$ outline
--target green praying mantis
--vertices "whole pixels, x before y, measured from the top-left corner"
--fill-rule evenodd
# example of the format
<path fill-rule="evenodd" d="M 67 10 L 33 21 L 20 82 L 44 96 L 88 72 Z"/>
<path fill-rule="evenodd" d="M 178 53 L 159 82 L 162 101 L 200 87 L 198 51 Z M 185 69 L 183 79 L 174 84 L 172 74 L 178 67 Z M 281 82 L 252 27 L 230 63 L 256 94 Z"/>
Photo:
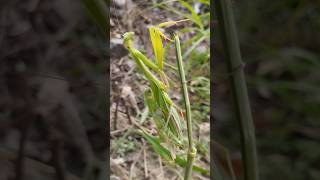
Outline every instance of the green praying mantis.
<path fill-rule="evenodd" d="M 163 129 L 169 126 L 169 131 L 165 132 L 175 136 L 173 136 L 176 145 L 181 145 L 183 120 L 183 112 L 171 99 L 168 94 L 169 87 L 168 78 L 164 72 L 164 49 L 162 39 L 173 41 L 162 32 L 161 32 L 160 28 L 174 25 L 185 20 L 179 21 L 171 21 L 159 24 L 158 26 L 149 27 L 149 31 L 153 49 L 155 56 L 155 63 L 153 62 L 133 46 L 133 38 L 134 32 L 128 32 L 123 35 L 124 39 L 123 43 L 126 47 L 132 56 L 139 68 L 144 74 L 149 81 L 153 99 L 155 100 L 157 106 L 162 112 L 162 119 L 157 118 L 156 124 L 158 129 L 159 134 L 164 136 Z M 153 114 L 157 109 L 148 107 Z M 160 78 L 160 79 L 154 74 L 150 71 L 153 70 Z"/>
<path fill-rule="evenodd" d="M 191 113 L 189 101 L 188 99 L 185 76 L 183 71 L 180 44 L 179 39 L 177 35 L 174 36 L 173 40 L 161 32 L 160 28 L 175 25 L 178 23 L 187 20 L 182 20 L 178 21 L 169 21 L 149 28 L 150 37 L 152 44 L 155 60 L 154 62 L 148 58 L 133 46 L 133 32 L 128 32 L 123 35 L 124 39 L 124 44 L 132 56 L 139 68 L 148 80 L 150 84 L 151 93 L 144 91 L 144 96 L 145 102 L 149 109 L 156 125 L 158 134 L 160 138 L 157 138 L 147 133 L 145 130 L 141 129 L 143 137 L 148 141 L 159 155 L 166 161 L 171 164 L 175 164 L 186 168 L 184 179 L 187 180 L 191 179 L 192 170 L 196 171 L 202 174 L 209 174 L 207 170 L 193 164 L 197 151 L 193 144 L 192 133 Z M 168 78 L 164 72 L 165 58 L 165 52 L 163 46 L 162 40 L 166 40 L 170 42 L 174 42 L 176 46 L 177 62 L 183 88 L 187 118 L 185 121 L 182 109 L 174 103 L 168 95 L 169 88 Z M 187 123 L 189 146 L 187 154 L 187 161 L 182 154 L 176 154 L 169 147 L 170 151 L 162 145 L 161 141 L 164 141 L 179 149 L 185 150 L 183 133 L 185 129 Z M 221 158 L 228 162 L 228 172 L 230 172 L 232 179 L 236 180 L 228 151 L 221 145 L 215 143 L 214 148 L 221 154 Z M 162 113 L 160 116 L 156 113 L 159 108 Z"/>
<path fill-rule="evenodd" d="M 172 40 L 160 30 L 160 28 L 175 25 L 188 19 L 178 21 L 169 21 L 149 28 L 150 37 L 155 58 L 154 62 L 152 61 L 135 48 L 133 44 L 133 40 L 134 32 L 128 32 L 123 35 L 123 43 L 130 53 L 138 66 L 149 82 L 151 93 L 147 91 L 144 92 L 145 102 L 150 111 L 156 126 L 159 138 L 154 137 L 146 132 L 144 129 L 141 129 L 141 133 L 144 137 L 153 147 L 158 154 L 166 161 L 171 164 L 175 164 L 185 168 L 185 180 L 190 180 L 192 176 L 192 170 L 205 174 L 209 173 L 208 171 L 200 167 L 193 165 L 197 151 L 194 145 L 192 134 L 192 126 L 190 104 L 184 70 L 183 69 L 179 36 L 175 34 Z M 163 46 L 163 40 L 166 40 L 175 44 L 176 54 L 178 69 L 181 81 L 186 112 L 186 119 L 184 119 L 184 113 L 179 106 L 174 103 L 168 94 L 169 88 L 168 78 L 164 71 L 165 59 L 165 50 Z M 185 145 L 186 139 L 188 139 L 188 149 Z M 187 129 L 187 138 L 183 135 Z M 185 159 L 183 155 L 187 155 L 187 160 Z M 165 143 L 168 148 L 163 147 Z"/>
<path fill-rule="evenodd" d="M 183 69 L 180 42 L 178 35 L 174 35 L 173 40 L 166 36 L 159 28 L 175 25 L 188 19 L 177 21 L 169 21 L 149 28 L 150 37 L 155 58 L 155 62 L 152 61 L 135 48 L 133 44 L 133 40 L 134 32 L 128 32 L 123 35 L 123 43 L 130 53 L 138 66 L 150 83 L 151 94 L 145 91 L 145 101 L 149 108 L 156 125 L 159 139 L 153 137 L 142 129 L 142 134 L 145 138 L 154 148 L 166 162 L 177 164 L 186 168 L 185 180 L 191 179 L 192 170 L 196 170 L 203 173 L 207 173 L 207 171 L 199 167 L 193 165 L 197 150 L 194 146 L 192 138 L 192 126 L 190 105 L 184 71 Z M 174 43 L 175 44 L 177 63 L 183 91 L 183 95 L 185 103 L 186 113 L 186 120 L 184 120 L 183 112 L 180 107 L 173 102 L 168 94 L 169 88 L 168 78 L 164 71 L 165 52 L 162 40 L 166 40 Z M 185 136 L 183 136 L 186 124 L 187 127 L 188 141 L 189 146 L 187 151 L 184 145 Z M 170 151 L 162 146 L 164 141 L 169 147 Z M 181 154 L 187 154 L 187 161 L 183 158 L 181 158 Z M 176 154 L 176 150 L 180 154 Z"/>

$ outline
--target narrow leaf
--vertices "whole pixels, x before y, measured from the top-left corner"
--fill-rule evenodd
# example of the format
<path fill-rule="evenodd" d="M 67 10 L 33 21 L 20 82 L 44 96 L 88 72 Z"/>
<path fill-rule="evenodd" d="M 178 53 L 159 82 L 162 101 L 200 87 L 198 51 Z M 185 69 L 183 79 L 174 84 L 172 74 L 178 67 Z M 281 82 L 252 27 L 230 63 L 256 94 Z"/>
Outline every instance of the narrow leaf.
<path fill-rule="evenodd" d="M 188 9 L 190 11 L 192 16 L 192 20 L 202 29 L 203 29 L 203 25 L 200 18 L 197 13 L 196 13 L 191 5 L 184 1 L 180 0 L 179 3 L 180 1 L 181 5 Z"/>
<path fill-rule="evenodd" d="M 159 139 L 153 136 L 148 134 L 147 132 L 141 131 L 142 136 L 147 140 L 158 154 L 165 160 L 169 162 L 173 161 L 173 159 L 169 150 L 168 150 L 161 145 Z"/>
<path fill-rule="evenodd" d="M 151 27 L 150 29 L 149 27 L 150 38 L 152 43 L 153 49 L 155 56 L 158 67 L 162 70 L 163 68 L 163 64 L 164 50 L 162 41 L 159 29 L 155 27 Z"/>
<path fill-rule="evenodd" d="M 184 167 L 187 165 L 187 161 L 179 155 L 178 154 L 174 160 L 174 162 L 170 151 L 161 145 L 159 139 L 147 133 L 148 132 L 141 131 L 142 136 L 149 142 L 154 149 L 161 157 L 170 162 L 172 162 L 172 161 L 176 164 L 182 167 Z M 210 173 L 205 169 L 201 167 L 194 165 L 193 168 L 193 170 L 202 174 L 206 174 Z"/>
<path fill-rule="evenodd" d="M 187 161 L 183 158 L 181 156 L 177 155 L 175 161 L 176 164 L 182 167 L 185 167 L 187 165 Z M 208 174 L 209 172 L 209 171 L 199 166 L 193 165 L 193 169 L 192 167 L 193 170 L 202 174 Z"/>
<path fill-rule="evenodd" d="M 147 91 L 144 91 L 144 103 L 145 103 L 152 114 L 156 111 L 157 105 L 155 101 L 154 103 L 152 96 L 151 98 Z"/>

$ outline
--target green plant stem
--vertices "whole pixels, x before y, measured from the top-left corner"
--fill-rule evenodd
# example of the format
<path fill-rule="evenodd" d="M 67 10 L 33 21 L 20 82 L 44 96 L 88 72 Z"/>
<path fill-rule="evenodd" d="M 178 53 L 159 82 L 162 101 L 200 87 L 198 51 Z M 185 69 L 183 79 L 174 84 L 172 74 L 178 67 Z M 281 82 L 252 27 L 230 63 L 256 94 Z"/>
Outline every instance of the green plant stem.
<path fill-rule="evenodd" d="M 184 180 L 188 180 L 192 179 L 192 169 L 194 161 L 196 154 L 196 148 L 194 147 L 192 133 L 192 126 L 191 111 L 189 98 L 188 93 L 186 80 L 182 61 L 180 42 L 178 35 L 174 35 L 175 44 L 176 54 L 178 69 L 179 67 L 179 73 L 183 90 L 183 94 L 186 112 L 187 123 L 188 139 L 189 144 L 187 160 L 187 164 L 185 172 L 185 175 Z"/>
<path fill-rule="evenodd" d="M 239 119 L 241 137 L 242 149 L 242 157 L 243 161 L 244 173 L 245 180 L 259 180 L 258 171 L 257 154 L 256 150 L 255 133 L 251 112 L 244 73 L 243 68 L 239 68 L 244 63 L 242 63 L 239 45 L 233 14 L 232 6 L 230 0 L 215 0 L 215 7 L 219 24 L 219 28 L 223 42 L 228 64 L 228 71 L 232 74 L 231 78 L 233 95 L 235 103 L 236 113 L 238 121 Z"/>

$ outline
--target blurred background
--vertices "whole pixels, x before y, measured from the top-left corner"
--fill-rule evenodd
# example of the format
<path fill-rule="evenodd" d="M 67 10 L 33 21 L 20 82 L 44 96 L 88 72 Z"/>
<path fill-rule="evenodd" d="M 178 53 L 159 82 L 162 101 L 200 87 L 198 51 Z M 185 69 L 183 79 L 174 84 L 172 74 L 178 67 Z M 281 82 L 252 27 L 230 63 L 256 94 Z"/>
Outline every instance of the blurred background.
<path fill-rule="evenodd" d="M 98 26 L 90 19 L 81 1 L 77 0 L 27 0 L 21 1 L 16 0 L 12 1 L 2 1 L 0 7 L 0 128 L 0 180 L 12 179 L 21 180 L 30 179 L 34 180 L 53 179 L 107 179 L 106 163 L 107 158 L 106 129 L 106 76 L 107 72 L 106 51 L 107 43 L 105 37 L 100 31 Z"/>
<path fill-rule="evenodd" d="M 243 60 L 246 64 L 244 69 L 245 71 L 256 132 L 259 159 L 260 179 L 265 180 L 288 179 L 293 180 L 320 179 L 320 75 L 320 1 L 306 0 L 290 0 L 274 1 L 260 0 L 252 1 L 234 0 L 233 3 Z M 212 43 L 213 52 L 212 57 L 213 67 L 213 98 L 214 104 L 212 109 L 214 118 L 214 130 L 213 135 L 215 140 L 224 145 L 230 152 L 231 159 L 236 172 L 241 171 L 240 142 L 239 126 L 233 115 L 231 94 L 224 57 L 216 26 L 217 22 L 214 17 L 213 28 L 213 38 L 217 40 Z"/>

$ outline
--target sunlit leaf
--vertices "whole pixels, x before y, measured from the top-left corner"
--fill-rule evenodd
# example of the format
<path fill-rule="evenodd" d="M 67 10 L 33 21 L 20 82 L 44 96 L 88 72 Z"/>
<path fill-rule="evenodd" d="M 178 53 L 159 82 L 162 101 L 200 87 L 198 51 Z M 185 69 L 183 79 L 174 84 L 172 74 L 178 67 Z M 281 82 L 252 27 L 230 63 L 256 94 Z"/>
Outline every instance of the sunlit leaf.
<path fill-rule="evenodd" d="M 163 67 L 164 55 L 164 50 L 162 40 L 160 33 L 160 29 L 159 29 L 155 27 L 151 27 L 150 29 L 149 27 L 149 31 L 152 44 L 154 53 L 156 58 L 156 61 L 158 66 L 162 71 Z"/>

